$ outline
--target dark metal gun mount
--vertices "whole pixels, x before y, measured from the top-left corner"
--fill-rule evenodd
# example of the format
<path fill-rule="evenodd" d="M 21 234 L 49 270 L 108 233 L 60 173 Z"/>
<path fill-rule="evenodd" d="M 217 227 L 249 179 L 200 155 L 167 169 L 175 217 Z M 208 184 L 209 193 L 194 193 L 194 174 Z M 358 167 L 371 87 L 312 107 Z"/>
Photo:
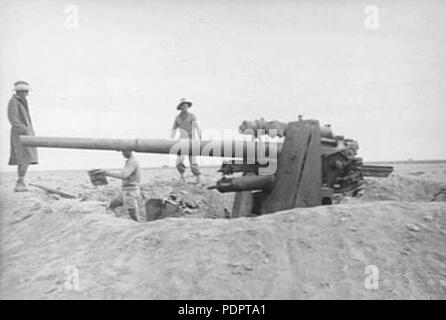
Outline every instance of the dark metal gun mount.
<path fill-rule="evenodd" d="M 44 137 L 24 136 L 19 137 L 24 146 L 102 150 L 131 150 L 137 152 L 165 154 L 187 154 L 201 156 L 233 158 L 228 162 L 224 162 L 219 171 L 223 174 L 223 178 L 209 188 L 224 192 L 236 192 L 232 215 L 234 217 L 264 214 L 299 207 L 307 207 L 333 203 L 333 199 L 336 194 L 345 194 L 354 195 L 358 193 L 366 176 L 386 177 L 393 171 L 393 167 L 363 165 L 362 159 L 357 157 L 358 143 L 354 140 L 334 135 L 329 125 L 320 126 L 318 120 L 304 120 L 299 116 L 299 120 L 288 124 L 276 121 L 257 120 L 252 122 L 244 121 L 239 128 L 241 133 L 253 135 L 251 141 L 232 140 L 228 141 L 206 141 L 151 139 L 109 139 Z M 266 134 L 272 137 L 283 137 L 283 142 L 262 141 L 262 135 Z M 237 173 L 242 173 L 240 177 L 233 177 Z"/>

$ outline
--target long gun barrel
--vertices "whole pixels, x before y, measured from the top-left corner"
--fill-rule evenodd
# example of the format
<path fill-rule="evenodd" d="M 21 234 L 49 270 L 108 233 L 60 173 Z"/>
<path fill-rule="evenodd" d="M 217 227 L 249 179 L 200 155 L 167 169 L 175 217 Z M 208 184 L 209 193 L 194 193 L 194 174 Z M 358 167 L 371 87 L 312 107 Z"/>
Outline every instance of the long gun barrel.
<path fill-rule="evenodd" d="M 21 135 L 20 140 L 24 146 L 51 148 L 86 149 L 95 150 L 129 150 L 143 153 L 166 154 L 185 154 L 201 156 L 252 159 L 261 160 L 261 158 L 276 158 L 282 149 L 283 143 L 263 141 L 229 140 L 213 140 L 203 141 L 183 139 L 181 140 L 156 139 L 119 139 L 97 138 L 48 137 L 27 136 Z M 322 150 L 322 154 L 329 154 L 337 150 L 332 141 L 328 142 L 321 138 Z"/>
<path fill-rule="evenodd" d="M 180 140 L 152 139 L 115 139 L 93 138 L 44 137 L 28 136 L 20 136 L 21 143 L 26 146 L 53 148 L 87 149 L 96 150 L 128 150 L 145 153 L 166 154 L 185 154 L 201 156 L 239 158 L 248 159 L 256 155 L 263 155 L 266 157 L 277 155 L 283 145 L 281 143 L 237 140 L 207 141 L 190 140 L 186 139 Z"/>

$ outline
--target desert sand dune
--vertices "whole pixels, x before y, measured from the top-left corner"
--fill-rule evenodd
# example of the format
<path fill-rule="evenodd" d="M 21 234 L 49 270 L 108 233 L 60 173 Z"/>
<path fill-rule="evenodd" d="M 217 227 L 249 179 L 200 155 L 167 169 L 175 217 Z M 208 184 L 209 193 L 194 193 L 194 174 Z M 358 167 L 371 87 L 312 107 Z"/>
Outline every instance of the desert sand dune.
<path fill-rule="evenodd" d="M 179 218 L 168 218 L 146 223 L 136 223 L 124 217 L 114 217 L 106 212 L 105 203 L 119 188 L 117 180 L 102 188 L 91 187 L 85 172 L 31 172 L 29 180 L 51 186 L 78 195 L 79 199 L 66 199 L 34 189 L 27 193 L 13 193 L 14 174 L 2 174 L 1 179 L 1 263 L 0 298 L 6 299 L 214 299 L 446 299 L 446 202 L 431 201 L 434 194 L 446 185 L 446 163 L 430 164 L 397 164 L 395 172 L 388 179 L 368 179 L 362 198 L 346 198 L 338 205 L 296 209 L 253 218 L 224 219 L 224 208 L 230 209 L 233 194 L 224 195 L 198 187 L 177 183 L 174 169 L 144 170 L 144 189 L 150 196 L 163 197 L 173 191 L 196 200 L 198 208 Z M 371 265 L 379 269 L 379 289 L 365 288 L 366 268 Z M 78 288 L 67 286 L 67 269 L 76 268 L 79 277 Z M 218 177 L 214 168 L 205 170 L 204 183 L 209 184 Z"/>

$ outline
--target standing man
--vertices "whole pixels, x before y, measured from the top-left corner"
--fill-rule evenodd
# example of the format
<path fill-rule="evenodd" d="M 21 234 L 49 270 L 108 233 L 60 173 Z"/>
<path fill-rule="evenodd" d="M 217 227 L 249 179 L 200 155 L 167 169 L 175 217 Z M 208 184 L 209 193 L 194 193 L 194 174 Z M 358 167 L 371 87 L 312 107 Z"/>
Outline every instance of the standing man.
<path fill-rule="evenodd" d="M 35 135 L 28 107 L 28 102 L 26 98 L 30 90 L 29 83 L 22 81 L 18 81 L 14 83 L 14 89 L 15 93 L 11 98 L 8 105 L 8 118 L 11 125 L 10 144 L 10 154 L 9 165 L 18 165 L 18 179 L 14 191 L 19 192 L 28 191 L 25 182 L 25 178 L 29 165 L 38 163 L 38 158 L 37 149 L 34 147 L 26 147 L 21 145 L 19 138 L 20 135 L 28 135 L 33 136 Z"/>
<path fill-rule="evenodd" d="M 189 112 L 189 108 L 192 106 L 192 102 L 187 101 L 183 98 L 178 105 L 176 109 L 181 111 L 179 115 L 175 118 L 171 133 L 171 138 L 174 139 L 178 128 L 180 132 L 180 139 L 193 139 L 195 138 L 194 134 L 197 133 L 199 139 L 201 140 L 201 131 L 199 126 L 195 115 Z M 189 155 L 189 162 L 191 167 L 191 171 L 196 178 L 197 185 L 200 181 L 200 173 L 197 162 L 196 156 Z M 182 182 L 184 180 L 184 173 L 186 168 L 185 163 L 185 156 L 186 155 L 182 154 L 177 156 L 177 160 L 176 167 L 180 174 Z"/>
<path fill-rule="evenodd" d="M 139 185 L 141 177 L 140 167 L 132 151 L 125 150 L 121 152 L 126 160 L 125 165 L 121 172 L 117 173 L 102 170 L 101 173 L 106 176 L 117 178 L 122 180 L 122 191 L 113 199 L 111 201 L 108 206 L 111 211 L 115 213 L 115 209 L 120 206 L 124 206 L 131 219 L 138 221 L 146 221 L 142 218 L 140 202 L 142 198 L 141 195 L 141 190 Z"/>

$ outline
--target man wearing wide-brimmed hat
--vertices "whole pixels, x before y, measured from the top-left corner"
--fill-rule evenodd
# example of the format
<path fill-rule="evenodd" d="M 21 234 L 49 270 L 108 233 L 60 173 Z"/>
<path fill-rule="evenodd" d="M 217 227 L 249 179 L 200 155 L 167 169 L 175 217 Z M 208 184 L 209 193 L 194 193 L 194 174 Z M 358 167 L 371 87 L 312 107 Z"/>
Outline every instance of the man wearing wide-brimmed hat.
<path fill-rule="evenodd" d="M 25 147 L 21 145 L 19 138 L 20 135 L 29 135 L 34 136 L 35 134 L 32 123 L 28 106 L 28 102 L 26 98 L 30 90 L 29 84 L 25 81 L 15 81 L 13 91 L 15 91 L 8 104 L 8 118 L 11 125 L 11 131 L 10 140 L 11 144 L 9 165 L 18 165 L 18 180 L 15 189 L 16 192 L 27 191 L 25 180 L 25 176 L 28 169 L 29 165 L 38 163 L 38 158 L 37 149 L 34 147 Z"/>
<path fill-rule="evenodd" d="M 174 138 L 178 129 L 180 132 L 180 139 L 194 139 L 194 133 L 196 132 L 201 141 L 201 131 L 197 119 L 195 115 L 189 112 L 189 108 L 192 106 L 192 102 L 182 99 L 177 106 L 177 110 L 181 111 L 179 115 L 175 118 L 171 133 L 171 138 Z M 193 174 L 196 178 L 197 183 L 201 182 L 200 181 L 200 173 L 197 162 L 196 156 L 189 155 L 189 159 L 191 170 Z M 184 181 L 184 175 L 186 167 L 184 161 L 185 163 L 185 156 L 186 155 L 182 154 L 178 156 L 176 166 L 180 174 L 182 180 Z"/>

